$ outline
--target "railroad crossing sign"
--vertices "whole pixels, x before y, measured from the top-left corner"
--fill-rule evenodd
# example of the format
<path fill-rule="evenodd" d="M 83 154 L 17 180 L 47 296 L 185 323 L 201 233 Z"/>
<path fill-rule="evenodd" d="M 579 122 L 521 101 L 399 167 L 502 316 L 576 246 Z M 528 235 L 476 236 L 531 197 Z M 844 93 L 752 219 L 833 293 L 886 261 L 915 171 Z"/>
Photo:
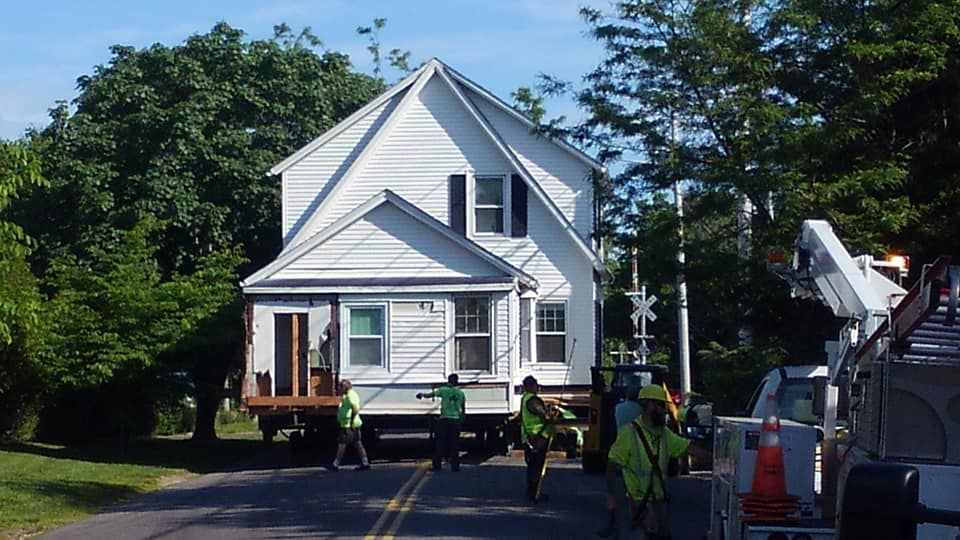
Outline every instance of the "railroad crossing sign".
<path fill-rule="evenodd" d="M 631 292 L 625 293 L 631 300 L 633 307 L 630 317 L 633 322 L 634 334 L 634 338 L 639 339 L 639 344 L 634 352 L 640 356 L 642 363 L 646 364 L 646 356 L 651 352 L 645 340 L 652 337 L 646 334 L 646 321 L 654 322 L 657 317 L 651 308 L 658 298 L 655 295 L 647 296 L 645 284 L 640 292 Z"/>
<path fill-rule="evenodd" d="M 640 322 L 640 318 L 644 317 L 653 323 L 657 318 L 656 314 L 652 310 L 652 306 L 657 300 L 655 294 L 645 298 L 641 295 L 634 294 L 630 294 L 632 303 L 634 308 L 630 316 L 636 326 Z"/>

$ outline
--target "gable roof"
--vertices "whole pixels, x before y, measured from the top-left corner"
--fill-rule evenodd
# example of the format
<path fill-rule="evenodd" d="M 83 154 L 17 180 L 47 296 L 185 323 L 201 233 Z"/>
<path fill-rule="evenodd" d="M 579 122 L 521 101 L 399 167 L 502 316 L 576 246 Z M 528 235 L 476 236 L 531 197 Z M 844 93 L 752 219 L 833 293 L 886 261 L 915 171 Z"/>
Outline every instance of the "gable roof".
<path fill-rule="evenodd" d="M 357 156 L 351 163 L 327 195 L 301 225 L 284 248 L 284 252 L 295 249 L 309 238 L 313 230 L 319 225 L 339 196 L 363 167 L 365 163 L 391 131 L 429 80 L 437 76 L 463 106 L 506 161 L 512 166 L 560 225 L 568 236 L 591 263 L 595 270 L 604 276 L 609 277 L 609 272 L 597 254 L 580 234 L 514 152 L 507 145 L 503 138 L 479 110 L 472 100 L 461 91 L 461 84 L 499 109 L 533 129 L 536 125 L 488 91 L 465 77 L 434 57 L 398 84 L 320 137 L 310 143 L 270 170 L 270 174 L 280 174 L 387 101 L 405 92 L 400 100 Z M 549 138 L 548 140 L 593 169 L 603 170 L 602 165 L 574 147 L 560 140 Z"/>
<path fill-rule="evenodd" d="M 536 279 L 488 251 L 478 244 L 454 231 L 446 225 L 389 190 L 383 190 L 372 197 L 305 241 L 282 253 L 271 263 L 241 281 L 241 287 L 249 287 L 269 278 L 373 211 L 384 204 L 391 204 L 406 214 L 452 241 L 471 253 L 530 288 L 535 288 L 539 285 Z"/>

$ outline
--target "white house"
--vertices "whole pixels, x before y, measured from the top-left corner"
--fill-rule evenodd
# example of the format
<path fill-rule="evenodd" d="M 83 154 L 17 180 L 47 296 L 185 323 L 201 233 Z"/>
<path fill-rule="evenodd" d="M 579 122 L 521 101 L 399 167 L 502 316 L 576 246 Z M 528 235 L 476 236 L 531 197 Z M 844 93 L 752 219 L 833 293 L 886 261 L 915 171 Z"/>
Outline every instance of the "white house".
<path fill-rule="evenodd" d="M 594 236 L 597 220 L 593 181 L 603 171 L 600 164 L 571 146 L 533 133 L 534 125 L 495 96 L 435 58 L 363 108 L 270 170 L 282 179 L 282 229 L 284 248 L 275 260 L 241 282 L 247 302 L 246 402 L 263 413 L 329 407 L 336 403 L 335 380 L 349 377 L 364 400 L 363 415 L 422 416 L 438 404 L 412 398 L 456 372 L 466 383 L 469 416 L 507 414 L 519 408 L 519 381 L 533 373 L 550 394 L 586 387 L 601 341 L 601 281 L 607 277 Z"/>

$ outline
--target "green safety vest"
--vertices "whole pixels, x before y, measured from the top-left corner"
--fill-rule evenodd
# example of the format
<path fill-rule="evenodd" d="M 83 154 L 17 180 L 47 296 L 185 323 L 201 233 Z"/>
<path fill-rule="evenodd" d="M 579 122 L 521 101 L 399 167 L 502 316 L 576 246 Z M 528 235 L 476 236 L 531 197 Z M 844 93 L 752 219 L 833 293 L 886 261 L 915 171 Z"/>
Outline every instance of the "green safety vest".
<path fill-rule="evenodd" d="M 521 438 L 524 443 L 528 442 L 528 437 L 534 435 L 538 435 L 545 429 L 545 424 L 541 418 L 529 412 L 527 408 L 528 401 L 536 395 L 526 392 L 522 395 L 521 404 L 521 424 L 522 422 Z"/>

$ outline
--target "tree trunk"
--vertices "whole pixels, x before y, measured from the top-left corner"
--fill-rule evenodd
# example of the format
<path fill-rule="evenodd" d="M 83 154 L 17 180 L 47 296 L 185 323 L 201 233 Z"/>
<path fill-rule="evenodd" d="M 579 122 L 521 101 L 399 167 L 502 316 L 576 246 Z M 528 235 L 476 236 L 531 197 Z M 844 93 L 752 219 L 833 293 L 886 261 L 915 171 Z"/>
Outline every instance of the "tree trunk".
<path fill-rule="evenodd" d="M 193 434 L 192 440 L 197 441 L 209 441 L 217 439 L 215 427 L 216 415 L 220 398 L 220 388 L 212 384 L 204 384 L 198 386 L 198 391 L 196 397 L 197 414 L 196 415 L 196 423 Z"/>

